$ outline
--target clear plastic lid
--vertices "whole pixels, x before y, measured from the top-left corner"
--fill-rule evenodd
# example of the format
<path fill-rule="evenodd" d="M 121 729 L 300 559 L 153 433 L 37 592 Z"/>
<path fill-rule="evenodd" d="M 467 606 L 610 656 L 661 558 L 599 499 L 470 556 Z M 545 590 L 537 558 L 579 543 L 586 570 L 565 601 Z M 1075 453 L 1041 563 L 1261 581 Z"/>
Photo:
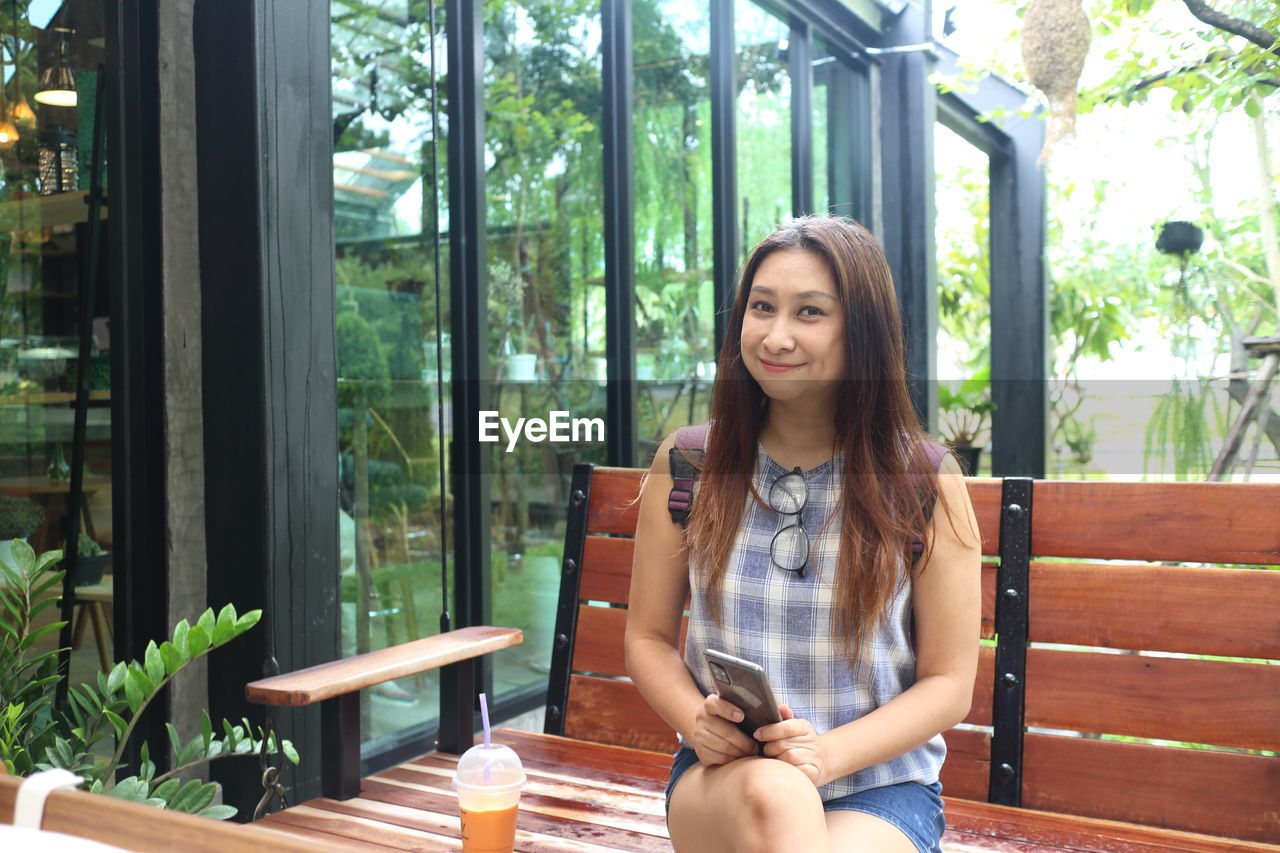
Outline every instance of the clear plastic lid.
<path fill-rule="evenodd" d="M 522 789 L 526 779 L 521 762 L 515 751 L 505 745 L 493 744 L 487 747 L 482 744 L 468 749 L 459 760 L 454 780 L 455 788 L 461 791 L 483 789 L 493 792 Z"/>

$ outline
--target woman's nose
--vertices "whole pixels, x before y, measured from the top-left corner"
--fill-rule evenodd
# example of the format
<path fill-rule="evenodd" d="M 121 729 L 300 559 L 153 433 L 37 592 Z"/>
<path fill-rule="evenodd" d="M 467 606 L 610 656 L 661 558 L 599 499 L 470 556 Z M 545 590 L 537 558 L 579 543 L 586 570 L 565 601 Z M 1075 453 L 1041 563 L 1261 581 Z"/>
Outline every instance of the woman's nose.
<path fill-rule="evenodd" d="M 771 323 L 764 339 L 764 344 L 769 350 L 777 352 L 788 351 L 794 348 L 795 340 L 787 318 L 779 315 Z"/>

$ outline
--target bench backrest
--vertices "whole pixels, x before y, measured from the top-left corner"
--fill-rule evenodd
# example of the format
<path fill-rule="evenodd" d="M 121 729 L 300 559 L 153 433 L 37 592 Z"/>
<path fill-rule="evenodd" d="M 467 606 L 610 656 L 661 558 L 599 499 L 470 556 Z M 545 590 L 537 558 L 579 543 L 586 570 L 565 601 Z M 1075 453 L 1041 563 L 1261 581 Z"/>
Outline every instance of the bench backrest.
<path fill-rule="evenodd" d="M 1256 568 L 1280 563 L 1280 484 L 1098 483 L 967 478 L 988 560 L 983 569 L 982 649 L 972 709 L 964 724 L 946 734 L 949 752 L 941 781 L 950 796 L 1183 829 L 1250 840 L 1280 840 L 1280 665 L 1280 571 Z M 641 470 L 580 465 L 574 471 L 545 731 L 584 740 L 673 752 L 675 736 L 625 677 L 623 642 Z M 1252 566 L 1164 565 L 1169 562 Z"/>

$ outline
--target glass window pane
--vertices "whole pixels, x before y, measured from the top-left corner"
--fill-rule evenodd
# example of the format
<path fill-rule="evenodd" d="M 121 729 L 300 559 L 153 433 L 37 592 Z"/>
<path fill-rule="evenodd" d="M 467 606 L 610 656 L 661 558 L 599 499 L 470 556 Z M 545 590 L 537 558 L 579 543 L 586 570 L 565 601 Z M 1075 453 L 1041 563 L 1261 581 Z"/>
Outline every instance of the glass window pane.
<path fill-rule="evenodd" d="M 989 416 L 984 412 L 990 397 L 990 270 L 989 157 L 943 125 L 935 124 L 934 152 L 938 299 L 937 359 L 941 413 L 938 425 L 943 439 L 957 447 L 972 473 L 980 473 L 979 465 L 990 464 L 978 455 L 989 439 Z"/>
<path fill-rule="evenodd" d="M 339 431 L 341 634 L 345 656 L 438 633 L 441 605 L 441 446 L 448 443 L 448 257 L 445 245 L 437 259 L 434 187 L 438 181 L 442 233 L 447 234 L 446 138 L 432 150 L 430 31 L 425 4 L 334 0 L 332 7 L 335 233 Z M 363 692 L 362 721 L 366 749 L 377 749 L 434 720 L 438 713 L 438 677 L 432 673 L 395 680 Z M 442 7 L 437 22 L 435 80 L 443 82 L 445 57 Z M 442 123 L 446 107 L 444 86 L 437 89 Z M 442 435 L 439 404 L 443 403 L 446 435 Z M 437 361 L 437 341 L 444 348 L 443 361 Z M 442 320 L 437 326 L 437 293 Z"/>
<path fill-rule="evenodd" d="M 708 417 L 710 384 L 714 376 L 714 296 L 712 279 L 710 66 L 709 2 L 678 0 L 638 0 L 633 7 L 635 204 L 637 351 L 638 462 L 646 465 L 661 440 L 675 428 L 704 421 Z"/>
<path fill-rule="evenodd" d="M 791 215 L 791 83 L 788 65 L 789 24 L 784 19 L 747 0 L 737 0 L 734 11 L 737 64 L 737 153 L 738 213 L 744 254 Z"/>
<path fill-rule="evenodd" d="M 868 209 L 870 178 L 870 127 L 868 85 L 865 74 L 855 70 L 832 52 L 825 39 L 815 33 L 813 41 L 813 191 L 815 211 L 852 217 L 870 225 Z"/>
<path fill-rule="evenodd" d="M 596 3 L 562 4 L 531 1 L 485 5 L 486 210 L 491 401 L 502 417 L 551 420 L 551 412 L 564 412 L 579 428 L 565 427 L 569 441 L 536 440 L 526 432 L 509 451 L 507 441 L 493 443 L 491 500 L 493 623 L 524 629 L 524 644 L 494 657 L 494 690 L 498 698 L 545 688 L 549 666 L 570 475 L 575 462 L 604 461 L 604 281 L 601 99 L 600 10 Z"/>
<path fill-rule="evenodd" d="M 106 151 L 95 147 L 95 107 L 106 91 L 98 69 L 106 60 L 104 5 L 91 0 L 79 3 L 0 6 L 0 216 L 0 468 L 0 550 L 7 561 L 10 539 L 24 539 L 38 552 L 63 548 L 75 445 L 76 397 L 81 375 L 89 391 L 85 416 L 82 510 L 79 514 L 77 585 L 88 604 L 79 604 L 77 616 L 89 606 L 111 611 L 112 571 L 112 526 L 111 356 L 111 314 L 106 218 L 109 211 L 103 206 L 98 257 L 89 260 L 90 215 L 87 203 L 94 160 L 105 165 Z M 95 630 L 71 656 L 71 683 L 92 682 L 103 661 L 113 660 L 110 633 Z M 46 607 L 36 618 L 35 629 L 58 620 L 58 608 Z M 40 640 L 35 652 L 56 649 L 60 634 L 53 631 Z M 81 319 L 89 320 L 89 341 L 81 359 Z M 94 279 L 86 280 L 84 269 L 94 269 Z"/>

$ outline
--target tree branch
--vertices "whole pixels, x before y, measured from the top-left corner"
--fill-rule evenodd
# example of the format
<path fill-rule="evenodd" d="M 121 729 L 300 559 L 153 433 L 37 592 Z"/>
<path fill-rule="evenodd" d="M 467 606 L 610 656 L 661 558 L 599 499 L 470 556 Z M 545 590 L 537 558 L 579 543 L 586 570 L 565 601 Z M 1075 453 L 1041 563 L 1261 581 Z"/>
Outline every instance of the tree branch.
<path fill-rule="evenodd" d="M 1241 37 L 1280 57 L 1280 36 L 1250 22 L 1239 18 L 1235 18 L 1212 8 L 1202 0 L 1183 0 L 1185 4 L 1193 16 L 1205 23 L 1224 31 Z"/>
<path fill-rule="evenodd" d="M 1110 102 L 1122 97 L 1133 94 L 1170 78 L 1195 72 L 1217 62 L 1235 58 L 1236 54 L 1230 51 L 1213 51 L 1202 60 L 1193 64 L 1171 69 L 1143 79 L 1119 92 L 1106 96 L 1102 101 Z M 1280 88 L 1280 78 L 1259 78 L 1257 82 Z"/>

